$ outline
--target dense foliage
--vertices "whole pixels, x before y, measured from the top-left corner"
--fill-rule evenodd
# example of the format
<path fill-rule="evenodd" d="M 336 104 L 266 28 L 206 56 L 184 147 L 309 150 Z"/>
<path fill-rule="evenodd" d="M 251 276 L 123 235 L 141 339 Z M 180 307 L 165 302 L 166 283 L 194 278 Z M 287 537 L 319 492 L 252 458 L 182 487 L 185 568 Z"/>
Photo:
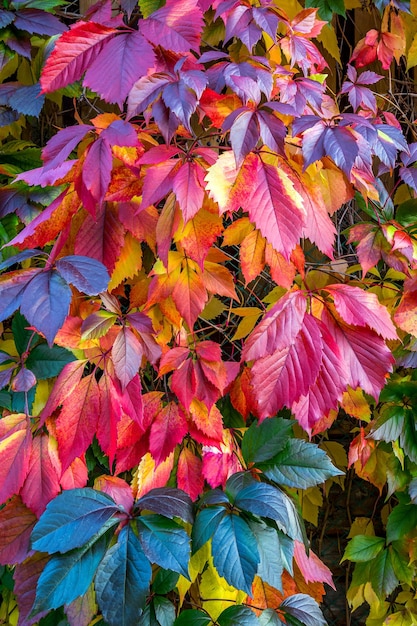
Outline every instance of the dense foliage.
<path fill-rule="evenodd" d="M 1 623 L 131 626 L 275 626 L 319 626 L 327 623 L 320 607 L 327 585 L 334 588 L 332 573 L 310 547 L 311 529 L 323 522 L 322 499 L 343 488 L 347 471 L 379 491 L 373 509 L 351 521 L 350 532 L 341 538 L 350 586 L 346 597 L 352 610 L 368 605 L 366 625 L 411 626 L 417 622 L 417 375 L 417 148 L 413 100 L 408 92 L 417 58 L 416 3 L 379 0 L 362 12 L 375 26 L 347 46 L 358 3 L 332 0 L 222 0 L 100 0 L 83 17 L 56 0 L 3 0 L 0 12 L 0 238 L 2 244 L 0 266 L 0 457 Z M 342 424 L 346 438 L 334 438 Z"/>

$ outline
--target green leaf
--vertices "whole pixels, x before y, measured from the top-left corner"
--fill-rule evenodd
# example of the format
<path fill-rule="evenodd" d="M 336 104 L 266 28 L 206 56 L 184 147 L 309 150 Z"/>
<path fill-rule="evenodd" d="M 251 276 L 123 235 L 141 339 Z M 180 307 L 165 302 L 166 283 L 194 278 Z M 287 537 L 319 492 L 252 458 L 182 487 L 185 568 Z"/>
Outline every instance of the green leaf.
<path fill-rule="evenodd" d="M 223 611 L 217 619 L 218 626 L 259 626 L 258 620 L 252 609 L 246 606 L 236 605 L 229 607 Z"/>
<path fill-rule="evenodd" d="M 95 585 L 97 600 L 104 617 L 110 626 L 136 626 L 141 613 L 144 608 L 152 574 L 152 568 L 141 547 L 140 543 L 131 526 L 125 526 L 119 534 L 117 543 L 110 547 L 106 553 L 98 568 L 95 580 Z"/>
<path fill-rule="evenodd" d="M 417 506 L 412 504 L 398 504 L 391 512 L 388 518 L 386 529 L 387 543 L 391 543 L 393 541 L 401 539 L 412 531 L 417 527 Z"/>
<path fill-rule="evenodd" d="M 391 560 L 391 556 L 389 550 L 384 550 L 372 561 L 370 571 L 370 582 L 374 591 L 382 600 L 393 591 L 399 582 L 395 574 Z"/>
<path fill-rule="evenodd" d="M 270 479 L 279 484 L 291 487 L 305 489 L 319 484 L 333 476 L 343 475 L 343 473 L 334 466 L 325 452 L 316 445 L 299 439 L 290 439 L 283 450 L 279 453 L 268 463 L 257 464 L 258 466 L 265 474 Z"/>
<path fill-rule="evenodd" d="M 153 601 L 153 605 L 157 621 L 160 626 L 173 626 L 175 619 L 175 608 L 173 604 L 167 598 L 160 596 L 156 596 Z"/>
<path fill-rule="evenodd" d="M 281 555 L 281 549 L 279 536 L 276 530 L 268 526 L 262 522 L 249 522 L 249 525 L 256 539 L 260 560 L 258 567 L 257 574 L 262 580 L 282 592 L 282 579 L 283 567 Z"/>
<path fill-rule="evenodd" d="M 158 515 L 149 514 L 141 517 L 137 520 L 139 532 L 139 538 L 144 552 L 151 562 L 157 564 L 166 569 L 172 570 L 181 574 L 189 579 L 188 568 L 188 564 L 190 556 L 190 539 L 186 532 L 174 521 Z"/>
<path fill-rule="evenodd" d="M 275 610 L 271 609 L 265 609 L 261 614 L 258 619 L 258 621 L 260 626 L 280 626 L 284 624 L 280 619 L 278 615 Z"/>
<path fill-rule="evenodd" d="M 0 407 L 8 409 L 10 412 L 12 409 L 12 398 L 11 393 L 3 390 L 4 391 L 0 391 Z"/>
<path fill-rule="evenodd" d="M 398 206 L 396 213 L 395 218 L 401 225 L 406 226 L 415 225 L 416 220 L 417 208 L 417 199 L 409 199 L 403 203 Z"/>
<path fill-rule="evenodd" d="M 192 529 L 192 549 L 193 553 L 197 552 L 212 536 L 216 530 L 221 520 L 227 513 L 226 509 L 223 507 L 209 507 L 202 510 L 197 514 L 195 522 Z"/>
<path fill-rule="evenodd" d="M 306 0 L 306 8 L 319 8 L 319 14 L 320 18 L 327 21 L 331 21 L 334 12 L 335 13 L 344 17 L 345 17 L 345 8 L 343 0 Z"/>
<path fill-rule="evenodd" d="M 158 571 L 152 584 L 152 592 L 160 595 L 164 595 L 168 593 L 174 589 L 178 581 L 179 575 L 177 572 L 175 572 L 161 568 Z"/>
<path fill-rule="evenodd" d="M 101 537 L 98 541 L 91 541 L 81 548 L 71 551 L 64 555 L 57 555 L 52 557 L 41 574 L 38 581 L 35 601 L 31 613 L 35 615 L 40 612 L 55 609 L 65 604 L 69 604 L 78 597 L 85 594 L 92 581 L 98 566 L 105 553 L 110 535 Z"/>
<path fill-rule="evenodd" d="M 21 355 L 27 351 L 29 343 L 34 334 L 34 330 L 26 330 L 30 325 L 24 316 L 18 310 L 13 317 L 12 324 L 12 328 L 13 336 L 17 351 Z M 35 335 L 39 340 L 39 336 L 35 334 Z"/>
<path fill-rule="evenodd" d="M 32 532 L 32 548 L 46 553 L 65 552 L 83 546 L 96 534 L 107 530 L 111 526 L 118 524 L 120 520 L 112 517 L 121 510 L 110 497 L 105 494 L 89 488 L 84 488 L 64 491 L 48 504 L 46 509 Z"/>
<path fill-rule="evenodd" d="M 242 455 L 247 463 L 257 463 L 269 460 L 284 449 L 292 430 L 292 421 L 281 418 L 270 418 L 260 423 L 254 422 L 246 432 L 242 441 Z"/>
<path fill-rule="evenodd" d="M 165 5 L 165 0 L 139 0 L 139 7 L 144 18 L 148 17 L 150 15 L 160 8 Z"/>
<path fill-rule="evenodd" d="M 390 558 L 395 575 L 401 583 L 405 583 L 412 587 L 415 573 L 415 568 L 409 564 L 409 557 L 406 542 L 397 541 L 393 543 L 388 549 L 390 553 Z"/>
<path fill-rule="evenodd" d="M 254 577 L 257 571 L 260 559 L 257 547 L 256 538 L 246 522 L 241 518 L 233 514 L 229 514 L 222 518 L 212 538 L 212 551 L 214 564 L 219 574 L 225 578 L 228 583 L 238 589 L 242 590 L 251 596 L 251 588 Z"/>
<path fill-rule="evenodd" d="M 403 431 L 400 436 L 400 443 L 404 450 L 404 451 L 413 462 L 417 464 L 417 431 L 416 427 L 415 418 L 412 410 L 406 410 L 405 415 L 404 426 Z"/>
<path fill-rule="evenodd" d="M 296 594 L 289 597 L 282 602 L 280 606 L 280 610 L 285 611 L 286 617 L 286 621 L 291 624 L 290 617 L 294 617 L 306 626 L 327 626 L 327 622 L 324 618 L 319 606 L 315 600 L 306 594 Z"/>
<path fill-rule="evenodd" d="M 371 432 L 373 438 L 377 440 L 383 440 L 387 442 L 392 442 L 399 438 L 404 426 L 405 414 L 404 407 L 397 405 L 388 405 L 384 406 L 380 416 L 377 420 Z"/>
<path fill-rule="evenodd" d="M 39 344 L 31 351 L 26 361 L 26 365 L 35 375 L 38 380 L 48 379 L 59 375 L 64 366 L 68 363 L 75 360 L 74 356 L 71 352 L 64 348 L 56 345 L 50 347 L 46 344 Z"/>
<path fill-rule="evenodd" d="M 363 535 L 355 535 L 350 541 L 344 553 L 342 561 L 347 560 L 354 562 L 366 562 L 376 557 L 383 549 L 385 545 L 385 539 L 379 537 Z"/>
<path fill-rule="evenodd" d="M 181 613 L 174 623 L 175 626 L 207 626 L 213 622 L 208 615 L 198 610 L 194 609 L 187 609 Z"/>

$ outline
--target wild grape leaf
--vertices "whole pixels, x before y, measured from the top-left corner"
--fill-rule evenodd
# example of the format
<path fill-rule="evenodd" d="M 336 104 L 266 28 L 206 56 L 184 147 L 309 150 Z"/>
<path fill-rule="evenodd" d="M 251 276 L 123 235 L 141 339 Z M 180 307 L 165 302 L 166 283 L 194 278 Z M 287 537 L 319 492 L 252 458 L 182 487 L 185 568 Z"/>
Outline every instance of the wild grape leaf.
<path fill-rule="evenodd" d="M 151 427 L 150 438 L 150 451 L 157 465 L 166 459 L 169 455 L 182 440 L 188 431 L 187 421 L 181 408 L 175 402 L 170 402 L 157 415 Z"/>
<path fill-rule="evenodd" d="M 30 324 L 43 334 L 51 346 L 58 331 L 62 326 L 68 313 L 72 295 L 71 291 L 68 285 L 56 270 L 46 270 L 36 274 L 24 290 L 21 303 L 21 312 L 26 318 Z"/>
<path fill-rule="evenodd" d="M 56 435 L 58 442 L 58 449 L 63 471 L 65 471 L 75 458 L 84 453 L 92 441 L 97 429 L 97 424 L 100 407 L 100 399 L 98 385 L 93 373 L 81 379 L 81 380 L 70 396 L 63 401 L 63 405 L 56 422 Z"/>
<path fill-rule="evenodd" d="M 106 42 L 102 50 L 88 66 L 83 83 L 94 91 L 100 94 L 103 99 L 110 103 L 117 103 L 121 109 L 124 101 L 136 81 L 141 77 L 147 75 L 149 69 L 153 67 L 155 62 L 155 55 L 151 46 L 139 31 L 133 31 L 126 33 L 122 33 Z M 110 75 L 112 79 L 108 80 Z"/>
<path fill-rule="evenodd" d="M 55 264 L 58 271 L 65 280 L 87 295 L 95 295 L 106 290 L 109 280 L 109 275 L 104 265 L 95 259 L 74 255 L 62 257 L 57 260 Z"/>
<path fill-rule="evenodd" d="M 192 508 L 192 504 L 188 495 L 183 490 L 172 488 L 164 487 L 152 489 L 137 500 L 136 505 L 138 508 L 152 511 L 170 519 L 177 517 L 188 523 L 192 523 L 194 518 Z"/>
<path fill-rule="evenodd" d="M 135 534 L 132 527 L 128 525 L 121 530 L 116 544 L 109 548 L 98 567 L 95 579 L 95 587 L 97 600 L 104 617 L 110 626 L 131 626 L 137 623 L 138 618 L 144 608 L 152 574 L 151 566 L 142 549 L 139 540 Z"/>
<path fill-rule="evenodd" d="M 257 571 L 260 559 L 255 536 L 246 522 L 240 517 L 236 515 L 228 514 L 221 519 L 212 537 L 212 550 L 214 565 L 220 575 L 224 577 L 229 584 L 251 595 L 252 591 L 252 583 Z"/>
<path fill-rule="evenodd" d="M 368 562 L 377 556 L 385 546 L 385 539 L 381 537 L 364 535 L 355 535 L 349 542 L 346 548 L 343 556 L 343 560 L 349 559 L 347 560 L 354 562 Z"/>
<path fill-rule="evenodd" d="M 33 440 L 29 458 L 27 475 L 20 492 L 23 501 L 39 518 L 50 501 L 60 493 L 60 476 L 61 478 L 60 466 L 57 453 L 53 448 L 53 443 L 50 438 L 46 433 L 40 433 Z"/>
<path fill-rule="evenodd" d="M 249 606 L 235 605 L 227 608 L 220 614 L 216 621 L 218 622 L 219 626 L 259 626 L 259 622 L 253 610 Z"/>
<path fill-rule="evenodd" d="M 265 267 L 265 252 L 267 242 L 258 229 L 256 229 L 249 233 L 243 240 L 240 247 L 240 260 L 243 274 L 247 284 L 259 276 Z"/>
<path fill-rule="evenodd" d="M 35 375 L 38 380 L 42 380 L 55 377 L 59 375 L 65 365 L 75 360 L 74 354 L 62 347 L 55 345 L 51 348 L 45 344 L 38 344 L 34 349 L 30 351 L 28 358 L 26 360 L 26 365 Z"/>
<path fill-rule="evenodd" d="M 327 623 L 316 601 L 310 596 L 298 593 L 287 598 L 281 603 L 280 608 L 286 615 L 294 617 L 305 626 L 327 626 Z"/>
<path fill-rule="evenodd" d="M 4 423 L 5 432 L 1 432 L 0 447 L 0 452 L 2 459 L 2 463 L 0 469 L 0 502 L 3 503 L 9 498 L 18 493 L 23 484 L 29 469 L 29 460 L 32 444 L 32 436 L 26 418 L 23 420 L 21 415 L 14 424 L 13 421 L 10 428 Z"/>
<path fill-rule="evenodd" d="M 11 387 L 13 391 L 20 392 L 29 392 L 36 384 L 36 378 L 32 371 L 22 366 L 20 370 L 13 378 Z"/>
<path fill-rule="evenodd" d="M 141 364 L 143 352 L 142 346 L 132 330 L 126 327 L 122 327 L 119 332 L 114 342 L 111 354 L 116 374 L 120 381 L 124 390 L 129 383 L 137 373 Z"/>
<path fill-rule="evenodd" d="M 149 514 L 138 518 L 139 539 L 143 550 L 150 561 L 170 570 L 177 572 L 188 578 L 188 565 L 190 554 L 190 541 L 186 532 L 174 521 L 163 517 L 159 515 Z"/>
<path fill-rule="evenodd" d="M 69 604 L 78 597 L 86 593 L 93 579 L 99 564 L 103 557 L 110 537 L 102 535 L 99 539 L 90 542 L 80 548 L 74 549 L 63 555 L 56 555 L 49 560 L 39 578 L 37 585 L 36 596 L 32 611 L 37 613 L 41 611 L 55 609 L 65 604 Z"/>
<path fill-rule="evenodd" d="M 116 30 L 93 22 L 81 22 L 74 25 L 72 29 L 64 33 L 57 42 L 43 69 L 41 80 L 42 92 L 47 93 L 59 89 L 80 79 L 86 70 L 102 50 L 104 42 L 114 37 Z"/>
<path fill-rule="evenodd" d="M 67 31 L 66 25 L 57 17 L 42 10 L 35 8 L 22 8 L 15 12 L 14 26 L 20 30 L 24 30 L 32 34 L 35 34 L 51 36 L 63 33 Z"/>
<path fill-rule="evenodd" d="M 165 87 L 170 81 L 170 77 L 164 74 L 157 73 L 149 76 L 145 76 L 136 81 L 129 93 L 128 100 L 127 120 L 147 109 L 149 105 L 153 103 L 160 95 Z"/>
<path fill-rule="evenodd" d="M 200 43 L 200 36 L 203 26 L 203 18 L 201 10 L 198 5 L 197 0 L 184 0 L 180 7 L 175 0 L 168 0 L 164 6 L 153 12 L 145 19 L 140 22 L 140 32 L 152 43 L 156 46 L 160 45 L 165 49 L 188 53 L 189 49 L 198 51 Z"/>
<path fill-rule="evenodd" d="M 36 553 L 30 557 L 23 563 L 16 566 L 14 573 L 14 580 L 15 582 L 14 589 L 19 609 L 19 626 L 30 626 L 38 622 L 45 615 L 47 611 L 41 611 L 40 613 L 33 615 L 32 610 L 36 594 L 36 588 L 39 577 L 50 557 L 44 553 Z"/>
<path fill-rule="evenodd" d="M 95 217 L 97 204 L 100 208 L 108 189 L 111 179 L 111 174 L 113 162 L 111 146 L 108 141 L 101 136 L 92 143 L 87 148 L 81 176 L 77 181 L 77 192 L 84 206 L 94 218 Z"/>
<path fill-rule="evenodd" d="M 0 563 L 3 565 L 21 563 L 27 558 L 30 550 L 30 536 L 37 519 L 36 515 L 22 502 L 21 497 L 14 495 L 0 511 Z"/>
<path fill-rule="evenodd" d="M 48 504 L 47 508 L 34 528 L 32 535 L 32 545 L 34 549 L 51 554 L 55 552 L 67 552 L 80 547 L 87 543 L 105 527 L 109 529 L 109 519 L 114 526 L 120 520 L 111 518 L 122 511 L 108 495 L 89 488 L 64 491 Z"/>
<path fill-rule="evenodd" d="M 306 442 L 302 440 L 290 439 L 285 448 L 269 461 L 257 464 L 262 470 L 268 478 L 281 485 L 304 489 L 321 483 L 332 476 L 342 475 L 344 473 L 334 467 L 329 458 L 324 451 L 314 444 Z"/>

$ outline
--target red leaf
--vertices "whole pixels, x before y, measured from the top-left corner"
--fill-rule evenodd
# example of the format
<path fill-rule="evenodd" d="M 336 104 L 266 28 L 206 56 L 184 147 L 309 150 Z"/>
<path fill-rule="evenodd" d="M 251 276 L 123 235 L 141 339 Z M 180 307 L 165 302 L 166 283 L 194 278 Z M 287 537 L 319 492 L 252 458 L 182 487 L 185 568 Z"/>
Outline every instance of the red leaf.
<path fill-rule="evenodd" d="M 201 275 L 192 268 L 190 261 L 186 261 L 185 266 L 181 272 L 172 292 L 172 297 L 178 310 L 190 329 L 192 329 L 197 318 L 203 309 L 208 299 L 207 291 L 202 280 Z"/>
<path fill-rule="evenodd" d="M 30 536 L 37 519 L 33 512 L 26 507 L 22 502 L 20 496 L 13 496 L 0 512 L 0 563 L 3 565 L 20 563 L 26 559 L 30 550 Z"/>
<path fill-rule="evenodd" d="M 202 473 L 202 462 L 200 458 L 193 454 L 191 450 L 187 448 L 183 448 L 178 458 L 177 475 L 177 487 L 189 494 L 192 500 L 196 500 L 203 491 L 204 487 L 204 481 Z"/>
<path fill-rule="evenodd" d="M 137 373 L 141 364 L 143 352 L 142 346 L 130 328 L 122 327 L 117 336 L 112 349 L 112 359 L 116 374 L 120 381 L 123 391 Z"/>
<path fill-rule="evenodd" d="M 106 42 L 102 50 L 93 62 L 89 63 L 85 78 L 83 83 L 101 95 L 103 99 L 110 103 L 117 103 L 121 109 L 130 90 L 138 79 L 148 73 L 149 68 L 153 68 L 155 61 L 155 56 L 152 48 L 139 31 L 132 31 L 128 33 L 122 33 Z"/>
<path fill-rule="evenodd" d="M 98 386 L 100 402 L 100 408 L 96 435 L 102 449 L 109 458 L 110 467 L 112 466 L 117 448 L 117 426 L 122 416 L 122 395 L 118 381 L 113 381 L 111 377 L 104 372 L 99 382 Z"/>
<path fill-rule="evenodd" d="M 30 626 L 38 622 L 48 611 L 44 611 L 33 616 L 30 616 L 32 607 L 35 599 L 37 583 L 40 576 L 50 558 L 48 554 L 37 552 L 23 563 L 16 566 L 13 576 L 15 582 L 14 589 L 19 610 L 19 615 L 18 626 Z"/>
<path fill-rule="evenodd" d="M 18 493 L 27 475 L 29 467 L 29 461 L 32 444 L 32 436 L 25 416 L 20 417 L 24 417 L 19 424 L 13 427 L 3 435 L 0 441 L 0 453 L 2 461 L 0 467 L 0 503 L 4 503 L 9 498 Z"/>
<path fill-rule="evenodd" d="M 203 402 L 195 399 L 190 403 L 188 426 L 190 436 L 203 445 L 217 445 L 222 441 L 223 435 L 223 421 L 221 413 L 214 403 L 209 411 L 207 405 Z"/>
<path fill-rule="evenodd" d="M 100 409 L 100 403 L 98 387 L 94 374 L 90 374 L 81 380 L 70 396 L 66 398 L 56 422 L 56 432 L 58 443 L 58 449 L 63 471 L 67 469 L 74 459 L 84 453 L 92 441 L 97 429 L 97 422 Z"/>
<path fill-rule="evenodd" d="M 180 4 L 175 0 L 167 0 L 165 6 L 152 13 L 149 17 L 140 22 L 140 30 L 148 40 L 156 46 L 161 46 L 164 48 L 178 52 L 188 53 L 190 49 L 198 52 L 200 43 L 200 36 L 203 26 L 203 16 L 197 0 L 182 0 Z"/>
<path fill-rule="evenodd" d="M 94 484 L 94 488 L 107 494 L 112 497 L 116 504 L 121 505 L 125 509 L 126 513 L 130 512 L 134 504 L 134 500 L 131 486 L 124 480 L 118 477 L 106 475 L 103 475 L 95 479 Z"/>
<path fill-rule="evenodd" d="M 73 28 L 62 35 L 57 42 L 43 69 L 41 83 L 43 93 L 55 91 L 80 79 L 85 71 L 99 54 L 105 41 L 111 39 L 117 31 L 112 28 L 90 22 L 79 22 Z"/>
<path fill-rule="evenodd" d="M 161 410 L 157 415 L 151 427 L 150 436 L 150 451 L 157 465 L 164 461 L 174 449 L 182 440 L 188 430 L 187 423 L 184 414 L 175 402 L 171 402 Z"/>
<path fill-rule="evenodd" d="M 204 196 L 204 179 L 205 171 L 198 163 L 186 161 L 177 172 L 173 181 L 173 189 L 183 215 L 184 223 L 186 223 L 196 215 L 198 211 L 202 208 Z"/>
<path fill-rule="evenodd" d="M 59 375 L 49 396 L 46 404 L 42 411 L 40 425 L 43 425 L 45 419 L 49 417 L 58 406 L 63 404 L 67 397 L 73 393 L 80 381 L 86 364 L 86 360 L 77 360 L 66 364 Z"/>
<path fill-rule="evenodd" d="M 60 465 L 56 450 L 54 450 L 54 441 L 45 433 L 41 433 L 33 439 L 26 479 L 20 492 L 23 501 L 39 518 L 45 509 L 48 502 L 58 495 L 60 491 L 60 476 L 58 472 L 60 469 Z"/>
<path fill-rule="evenodd" d="M 62 475 L 60 481 L 63 490 L 71 489 L 80 488 L 86 486 L 88 479 L 88 472 L 86 463 L 84 457 L 76 457 L 67 469 Z"/>
<path fill-rule="evenodd" d="M 202 469 L 203 475 L 209 485 L 213 488 L 220 486 L 224 487 L 227 480 L 232 474 L 242 471 L 242 466 L 239 461 L 235 444 L 229 430 L 224 430 L 222 441 L 218 444 L 214 446 L 203 446 L 203 454 Z"/>
<path fill-rule="evenodd" d="M 306 582 L 325 582 L 335 590 L 336 590 L 332 578 L 332 574 L 328 567 L 310 550 L 308 557 L 303 543 L 296 540 L 294 542 L 294 558 Z"/>

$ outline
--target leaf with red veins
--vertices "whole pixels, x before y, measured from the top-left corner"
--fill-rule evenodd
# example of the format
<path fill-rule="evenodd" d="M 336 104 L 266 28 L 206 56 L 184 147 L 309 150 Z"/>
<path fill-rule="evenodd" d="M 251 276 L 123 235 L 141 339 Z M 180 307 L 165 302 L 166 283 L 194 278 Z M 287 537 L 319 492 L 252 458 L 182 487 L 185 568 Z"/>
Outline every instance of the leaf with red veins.
<path fill-rule="evenodd" d="M 37 519 L 36 515 L 22 502 L 21 497 L 14 495 L 0 511 L 0 563 L 3 565 L 12 565 L 23 562 L 29 554 L 31 548 L 30 541 L 30 536 Z"/>
<path fill-rule="evenodd" d="M 139 31 L 132 31 L 128 33 L 122 33 L 108 41 L 94 61 L 89 64 L 84 80 L 84 84 L 97 93 L 105 100 L 110 103 L 117 103 L 121 110 L 124 102 L 135 82 L 142 76 L 146 76 L 155 63 L 155 55 L 152 47 Z"/>
<path fill-rule="evenodd" d="M 365 392 L 377 399 L 381 390 L 385 385 L 387 376 L 393 369 L 394 357 L 382 338 L 374 331 L 366 327 L 357 327 L 351 326 L 337 319 L 336 312 L 332 315 L 324 311 L 322 319 L 338 346 L 343 359 L 346 364 L 348 375 L 347 384 L 354 389 L 361 387 Z"/>
<path fill-rule="evenodd" d="M 167 0 L 165 6 L 154 12 L 144 20 L 140 20 L 140 31 L 150 42 L 156 46 L 161 46 L 166 49 L 178 52 L 188 53 L 190 49 L 195 51 L 199 50 L 201 35 L 203 28 L 203 15 L 201 10 L 198 5 L 198 0 L 183 0 L 179 4 L 177 0 Z"/>
<path fill-rule="evenodd" d="M 46 433 L 42 433 L 34 437 L 32 444 L 30 455 L 27 475 L 20 494 L 24 503 L 39 517 L 44 511 L 48 503 L 60 493 L 60 475 L 56 472 L 59 465 L 57 461 L 57 452 L 54 448 L 54 443 Z"/>
<path fill-rule="evenodd" d="M 172 292 L 172 298 L 179 312 L 184 319 L 190 329 L 192 329 L 199 315 L 202 311 L 208 299 L 207 291 L 202 280 L 200 272 L 195 271 L 190 262 L 186 261 L 185 265 L 182 270 L 176 282 Z"/>
<path fill-rule="evenodd" d="M 80 79 L 83 74 L 97 57 L 103 48 L 104 44 L 115 36 L 117 30 L 92 22 L 85 22 L 81 21 L 74 25 L 72 29 L 64 33 L 58 40 L 42 71 L 41 81 L 42 93 L 52 92 L 64 87 Z"/>
<path fill-rule="evenodd" d="M 335 409 L 347 386 L 348 373 L 342 356 L 336 343 L 324 324 L 317 320 L 322 339 L 322 359 L 320 369 L 317 378 L 309 388 L 307 393 L 301 396 L 291 407 L 292 412 L 303 429 L 311 436 L 312 431 L 316 434 L 325 428 L 317 430 L 323 417 L 327 416 L 330 410 Z"/>
<path fill-rule="evenodd" d="M 158 465 L 165 460 L 182 440 L 188 431 L 187 421 L 181 408 L 175 402 L 170 402 L 157 415 L 151 427 L 150 436 L 150 451 L 155 461 L 156 465 Z"/>
<path fill-rule="evenodd" d="M 122 385 L 123 391 L 137 373 L 141 364 L 143 353 L 143 349 L 141 344 L 132 330 L 126 327 L 122 327 L 115 340 L 112 350 L 111 355 L 116 374 Z"/>
<path fill-rule="evenodd" d="M 246 361 L 250 361 L 271 355 L 278 350 L 282 350 L 294 342 L 302 327 L 307 303 L 305 295 L 300 291 L 293 291 L 286 294 L 269 310 L 261 321 L 255 328 L 246 340 L 242 353 L 242 360 Z"/>
<path fill-rule="evenodd" d="M 322 338 L 315 318 L 306 313 L 301 328 L 292 342 L 266 356 L 256 360 L 251 370 L 251 382 L 261 418 L 269 417 L 274 415 L 285 406 L 290 408 L 293 403 L 298 401 L 302 395 L 307 394 L 310 386 L 315 382 L 322 363 Z"/>
<path fill-rule="evenodd" d="M 100 410 L 100 401 L 98 387 L 94 374 L 90 374 L 81 380 L 74 391 L 66 398 L 56 422 L 56 434 L 58 442 L 58 449 L 63 471 L 65 471 L 75 458 L 83 454 L 92 442 L 97 430 L 98 415 Z"/>
<path fill-rule="evenodd" d="M 387 308 L 380 303 L 376 294 L 364 290 L 354 286 L 342 284 L 333 284 L 326 287 L 324 291 L 330 294 L 333 298 L 335 307 L 339 315 L 347 324 L 361 327 L 365 326 L 371 328 L 384 338 L 393 340 L 398 338 L 395 328 L 388 311 Z"/>
<path fill-rule="evenodd" d="M 172 189 L 176 196 L 182 213 L 185 225 L 190 220 L 195 217 L 198 212 L 202 207 L 205 193 L 204 186 L 204 179 L 205 171 L 198 162 L 186 160 L 176 173 L 173 182 Z"/>
<path fill-rule="evenodd" d="M 172 191 L 175 178 L 181 166 L 181 161 L 172 159 L 154 166 L 149 167 L 145 174 L 143 185 L 142 201 L 141 206 L 141 210 L 153 204 L 157 204 L 167 195 Z"/>
<path fill-rule="evenodd" d="M 302 34 L 308 37 L 313 38 L 317 37 L 320 33 L 323 27 L 327 22 L 317 19 L 318 9 L 316 8 L 308 8 L 301 11 L 291 20 L 291 28 L 295 33 Z"/>
<path fill-rule="evenodd" d="M 192 451 L 187 448 L 183 448 L 180 453 L 178 460 L 177 471 L 177 487 L 187 493 L 194 502 L 204 490 L 204 479 L 202 473 L 202 462 L 200 458 L 195 455 Z"/>
<path fill-rule="evenodd" d="M 159 369 L 159 376 L 163 376 L 171 371 L 178 370 L 190 355 L 189 349 L 185 347 L 177 347 L 172 349 L 165 352 L 161 359 Z"/>

